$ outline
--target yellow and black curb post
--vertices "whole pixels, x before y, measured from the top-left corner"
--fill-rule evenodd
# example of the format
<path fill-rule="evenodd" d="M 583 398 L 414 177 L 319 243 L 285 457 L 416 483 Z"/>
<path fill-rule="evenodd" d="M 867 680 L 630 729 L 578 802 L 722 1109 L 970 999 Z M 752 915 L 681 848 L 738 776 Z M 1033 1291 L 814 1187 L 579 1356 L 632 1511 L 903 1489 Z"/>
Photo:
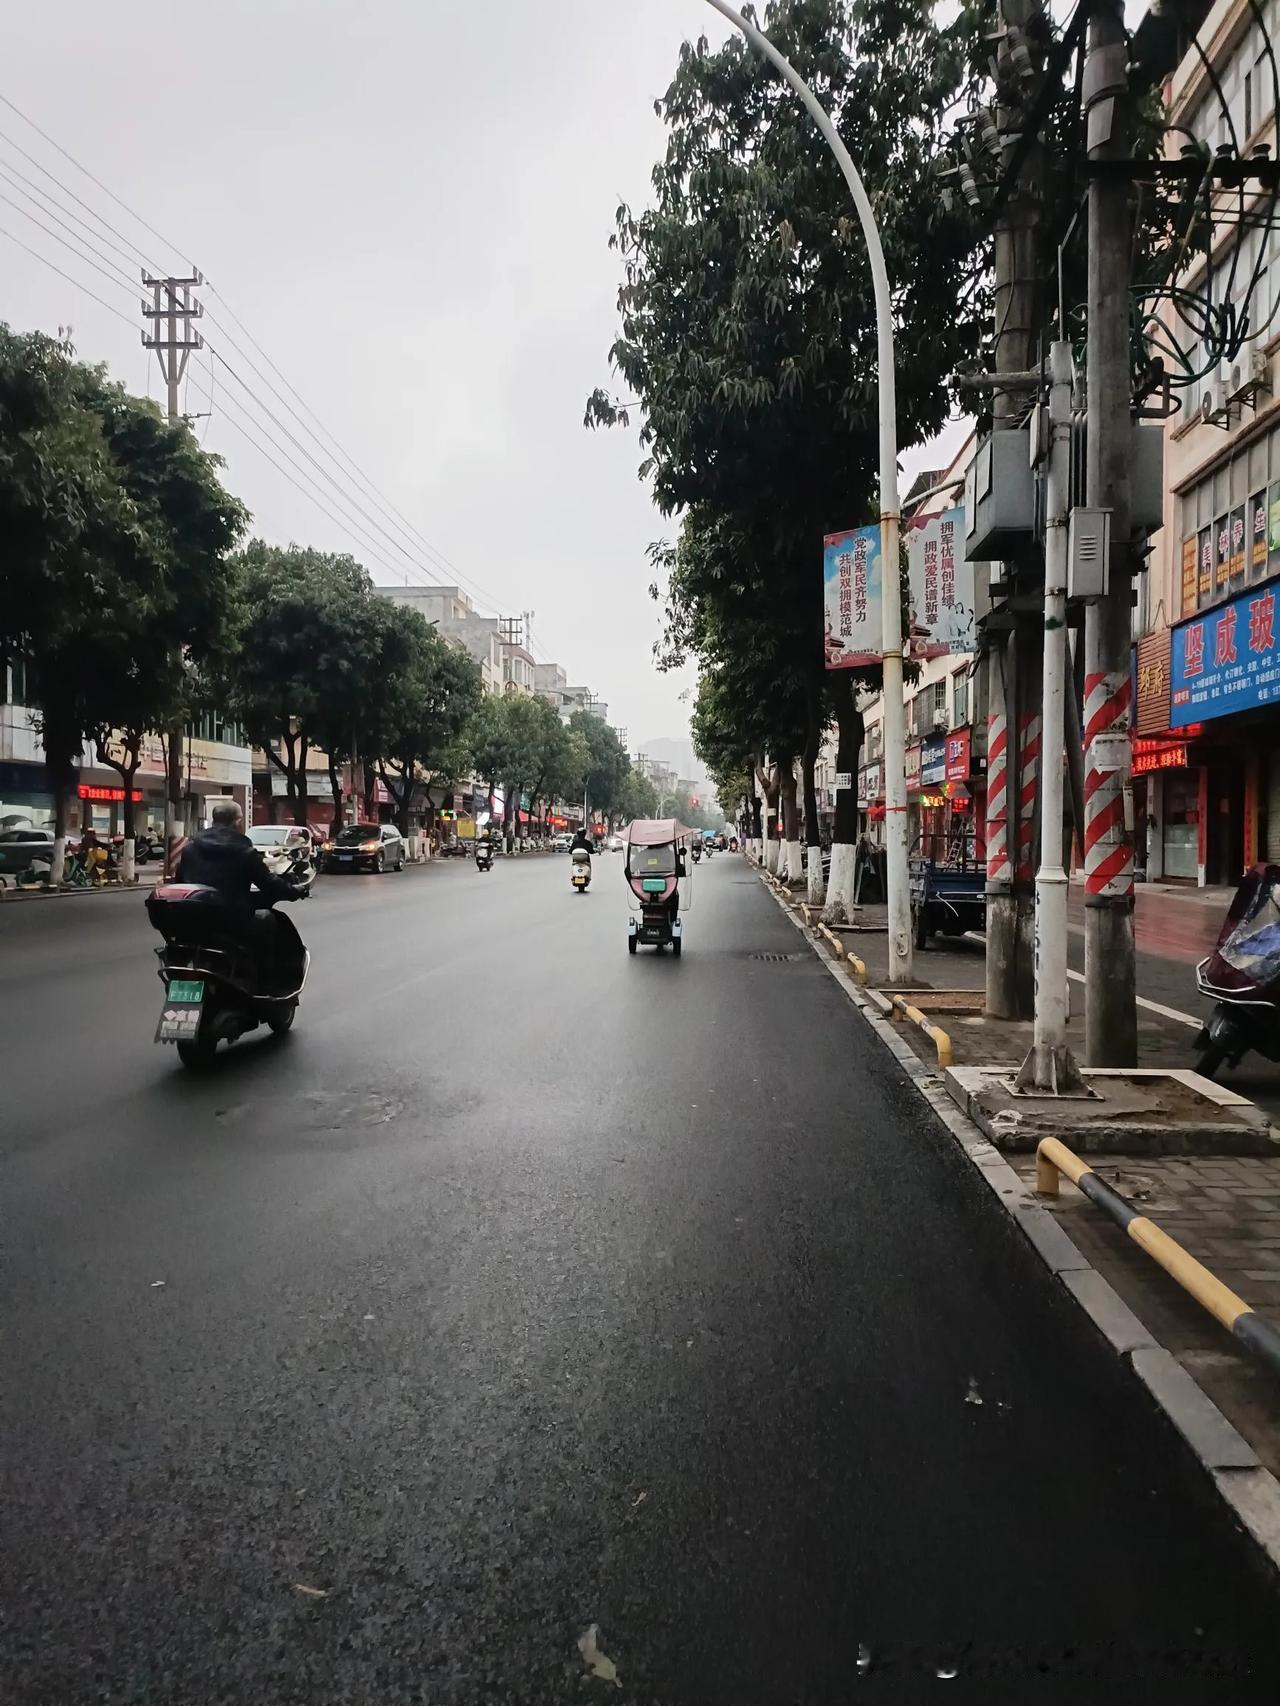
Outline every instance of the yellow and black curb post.
<path fill-rule="evenodd" d="M 1092 1202 L 1104 1210 L 1169 1275 L 1238 1339 L 1249 1351 L 1275 1373 L 1280 1375 L 1280 1329 L 1263 1317 L 1105 1181 L 1098 1174 L 1057 1139 L 1043 1139 L 1037 1147 L 1036 1191 L 1042 1195 L 1057 1196 L 1059 1175 L 1065 1175 Z"/>
<path fill-rule="evenodd" d="M 891 1017 L 904 1017 L 919 1028 L 934 1043 L 938 1068 L 944 1070 L 952 1065 L 952 1042 L 949 1033 L 931 1021 L 919 1007 L 909 1002 L 904 996 L 896 995 L 891 998 Z"/>

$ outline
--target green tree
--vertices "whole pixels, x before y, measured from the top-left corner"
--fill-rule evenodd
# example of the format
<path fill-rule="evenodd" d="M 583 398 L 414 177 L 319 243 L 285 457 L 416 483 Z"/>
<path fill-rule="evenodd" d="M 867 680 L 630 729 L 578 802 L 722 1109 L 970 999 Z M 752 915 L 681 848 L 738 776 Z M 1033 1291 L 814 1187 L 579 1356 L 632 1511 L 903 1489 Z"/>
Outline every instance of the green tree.
<path fill-rule="evenodd" d="M 210 703 L 210 682 L 226 661 L 230 644 L 234 575 L 229 556 L 248 522 L 247 510 L 220 483 L 221 459 L 204 451 L 184 423 L 169 423 L 154 403 L 134 397 L 117 384 L 102 384 L 90 392 L 89 402 L 101 420 L 105 439 L 142 531 L 122 533 L 117 547 L 121 589 L 128 589 L 96 635 L 80 636 L 81 659 L 64 659 L 63 675 L 77 667 L 92 667 L 84 648 L 98 652 L 90 725 L 84 731 L 93 738 L 100 757 L 120 773 L 124 790 L 123 826 L 127 864 L 131 864 L 134 833 L 133 782 L 144 732 L 185 726 Z M 157 585 L 150 570 L 156 562 L 161 570 Z"/>
<path fill-rule="evenodd" d="M 825 675 L 819 558 L 823 533 L 871 519 L 878 460 L 878 388 L 874 304 L 865 245 L 838 168 L 798 99 L 736 35 L 722 49 L 687 48 L 658 110 L 669 128 L 666 155 L 653 174 L 654 206 L 639 215 L 619 207 L 612 242 L 622 255 L 621 330 L 610 356 L 642 415 L 643 472 L 664 512 L 704 510 L 703 529 L 726 528 L 750 546 L 735 559 L 722 546 L 699 553 L 667 598 L 677 635 L 685 623 L 680 598 L 693 595 L 734 629 L 724 646 L 742 641 L 759 655 L 765 626 L 772 658 L 756 656 L 750 682 L 773 676 L 788 696 L 758 746 L 776 759 L 786 814 L 794 759 L 812 760 L 831 708 Z M 876 211 L 895 299 L 899 436 L 903 449 L 938 432 L 948 412 L 947 376 L 978 354 L 984 305 L 973 297 L 983 264 L 967 210 L 948 210 L 929 179 L 957 97 L 968 85 L 974 18 L 939 28 L 928 0 L 773 0 L 764 13 L 769 34 L 819 92 L 861 170 Z M 846 677 L 833 685 L 845 754 L 860 743 L 860 718 Z M 623 420 L 626 410 L 598 391 L 587 404 L 590 424 Z M 848 816 L 836 828 L 852 840 Z M 797 739 L 796 702 L 805 707 Z"/>
<path fill-rule="evenodd" d="M 397 821 L 403 835 L 410 835 L 415 790 L 439 782 L 450 786 L 472 762 L 464 736 L 480 705 L 482 689 L 479 667 L 464 651 L 449 644 L 417 611 L 392 606 L 385 657 L 391 669 L 382 686 L 383 721 L 377 732 L 378 771 L 395 804 Z"/>
<path fill-rule="evenodd" d="M 55 791 L 55 834 L 62 840 L 75 761 L 88 738 L 125 781 L 126 864 L 134 835 L 132 789 L 143 731 L 190 718 L 201 692 L 203 676 L 225 640 L 227 554 L 245 524 L 245 511 L 217 479 L 218 459 L 205 454 L 185 427 L 165 422 L 155 405 L 132 396 L 97 368 L 76 362 L 68 342 L 0 328 L 0 521 L 7 547 L 0 557 L 0 653 L 22 653 Z"/>
<path fill-rule="evenodd" d="M 637 819 L 656 816 L 658 797 L 654 785 L 642 771 L 632 767 L 623 780 L 613 808 L 614 823 L 625 823 Z"/>
<path fill-rule="evenodd" d="M 588 763 L 584 778 L 584 787 L 589 810 L 607 814 L 613 809 L 624 781 L 631 767 L 630 760 L 615 731 L 600 718 L 584 710 L 574 711 L 570 719 L 570 727 L 581 736 L 588 754 Z"/>
<path fill-rule="evenodd" d="M 349 670 L 346 661 L 351 634 L 361 632 L 373 595 L 367 571 L 348 555 L 336 555 L 298 546 L 274 547 L 259 539 L 253 541 L 233 558 L 234 583 L 233 639 L 220 681 L 226 705 L 244 727 L 251 742 L 264 750 L 270 766 L 285 777 L 287 798 L 296 823 L 307 822 L 306 763 L 308 752 L 334 733 L 330 693 L 345 710 L 347 677 L 363 681 L 363 651 Z"/>

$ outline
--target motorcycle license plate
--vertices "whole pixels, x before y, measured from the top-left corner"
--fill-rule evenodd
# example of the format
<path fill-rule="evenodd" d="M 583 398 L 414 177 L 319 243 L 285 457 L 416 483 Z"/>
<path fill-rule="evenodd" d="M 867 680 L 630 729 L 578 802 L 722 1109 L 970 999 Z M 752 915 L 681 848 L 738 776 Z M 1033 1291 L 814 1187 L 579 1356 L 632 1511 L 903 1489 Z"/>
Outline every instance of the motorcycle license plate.
<path fill-rule="evenodd" d="M 203 980 L 184 980 L 174 979 L 169 982 L 155 1038 L 156 1042 L 174 1042 L 194 1039 L 198 1031 L 205 988 Z"/>

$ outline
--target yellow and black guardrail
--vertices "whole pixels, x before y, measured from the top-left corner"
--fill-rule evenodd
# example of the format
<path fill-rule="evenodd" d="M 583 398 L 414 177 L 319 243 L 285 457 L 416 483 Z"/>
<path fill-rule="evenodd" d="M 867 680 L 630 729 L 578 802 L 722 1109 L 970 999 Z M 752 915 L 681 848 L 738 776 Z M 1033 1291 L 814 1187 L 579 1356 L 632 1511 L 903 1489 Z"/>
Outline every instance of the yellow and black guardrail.
<path fill-rule="evenodd" d="M 952 1066 L 952 1041 L 949 1033 L 929 1019 L 925 1013 L 901 995 L 891 997 L 892 1016 L 901 1015 L 919 1028 L 934 1043 L 938 1068 L 942 1070 Z"/>
<path fill-rule="evenodd" d="M 1272 1372 L 1280 1375 L 1280 1329 L 1259 1314 L 1182 1247 L 1057 1139 L 1045 1138 L 1037 1147 L 1036 1189 L 1039 1194 L 1057 1196 L 1059 1175 L 1065 1175 L 1091 1201 L 1100 1207 L 1186 1291 Z"/>

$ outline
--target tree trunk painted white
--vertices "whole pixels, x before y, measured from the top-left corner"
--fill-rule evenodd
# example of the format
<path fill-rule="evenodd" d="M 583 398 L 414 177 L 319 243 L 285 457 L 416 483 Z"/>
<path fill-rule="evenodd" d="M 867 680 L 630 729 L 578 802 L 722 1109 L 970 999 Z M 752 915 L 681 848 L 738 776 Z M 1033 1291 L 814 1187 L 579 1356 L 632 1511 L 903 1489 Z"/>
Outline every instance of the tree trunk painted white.
<path fill-rule="evenodd" d="M 767 872 L 774 875 L 778 874 L 779 859 L 782 843 L 776 838 L 771 836 L 766 839 L 764 864 Z"/>
<path fill-rule="evenodd" d="M 64 835 L 54 840 L 49 882 L 52 887 L 57 887 L 61 885 L 65 872 L 66 848 L 66 839 Z"/>
<path fill-rule="evenodd" d="M 789 883 L 804 882 L 803 850 L 802 843 L 797 839 L 785 842 L 785 867 L 784 880 Z"/>
<path fill-rule="evenodd" d="M 747 840 L 746 847 L 748 857 L 757 864 L 761 863 L 762 855 L 761 843 L 758 838 L 752 837 Z"/>
<path fill-rule="evenodd" d="M 853 922 L 856 914 L 854 896 L 856 848 L 853 844 L 837 842 L 832 845 L 829 879 L 822 920 L 828 924 L 843 924 Z"/>
<path fill-rule="evenodd" d="M 120 862 L 120 875 L 122 883 L 133 884 L 136 880 L 135 849 L 135 841 L 132 837 L 122 840 Z"/>
<path fill-rule="evenodd" d="M 807 867 L 807 903 L 814 907 L 823 905 L 825 897 L 825 885 L 822 864 L 821 847 L 811 846 L 808 848 Z"/>
<path fill-rule="evenodd" d="M 407 857 L 410 862 L 418 862 L 421 858 L 420 838 L 416 831 L 411 831 L 407 838 Z"/>

